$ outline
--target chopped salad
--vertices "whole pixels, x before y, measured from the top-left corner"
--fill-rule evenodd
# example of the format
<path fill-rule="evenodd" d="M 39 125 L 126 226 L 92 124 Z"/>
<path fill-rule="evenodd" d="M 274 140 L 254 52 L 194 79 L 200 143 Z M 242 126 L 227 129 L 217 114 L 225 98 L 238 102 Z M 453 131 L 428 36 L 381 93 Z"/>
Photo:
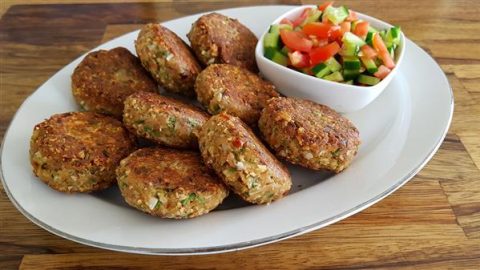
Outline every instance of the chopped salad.
<path fill-rule="evenodd" d="M 334 7 L 332 2 L 325 2 L 324 4 L 310 8 L 305 8 L 300 15 L 292 20 L 284 18 L 277 24 L 271 25 L 263 40 L 264 50 L 264 56 L 279 64 L 322 79 L 349 84 L 370 86 L 378 83 L 389 74 L 395 66 L 395 52 L 400 43 L 401 29 L 395 26 L 389 29 L 375 29 L 366 21 L 359 19 L 354 11 L 350 10 L 344 6 Z"/>

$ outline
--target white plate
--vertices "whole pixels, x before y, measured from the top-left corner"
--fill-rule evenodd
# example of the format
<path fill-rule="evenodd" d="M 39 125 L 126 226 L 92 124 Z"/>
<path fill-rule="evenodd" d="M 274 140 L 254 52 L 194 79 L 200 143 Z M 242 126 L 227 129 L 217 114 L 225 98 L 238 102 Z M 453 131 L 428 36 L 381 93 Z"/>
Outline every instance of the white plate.
<path fill-rule="evenodd" d="M 449 84 L 444 74 L 434 60 L 411 41 L 407 40 L 405 59 L 397 75 L 380 97 L 363 110 L 347 115 L 360 130 L 362 143 L 358 155 L 349 169 L 338 175 L 332 175 L 310 171 L 291 166 L 294 188 L 289 196 L 268 206 L 243 206 L 235 201 L 229 201 L 221 209 L 204 216 L 189 220 L 165 220 L 149 216 L 127 206 L 120 197 L 116 187 L 100 193 L 68 195 L 54 191 L 33 176 L 28 157 L 29 141 L 34 125 L 56 113 L 78 110 L 70 91 L 70 75 L 81 59 L 77 59 L 53 76 L 24 102 L 13 119 L 2 144 L 1 163 L 3 185 L 11 201 L 30 220 L 41 227 L 62 237 L 88 245 L 114 250 L 136 253 L 157 254 L 198 254 L 223 252 L 247 248 L 273 242 L 324 227 L 356 213 L 377 202 L 403 185 L 421 169 L 437 150 L 447 131 L 452 117 L 453 97 Z M 283 6 L 264 6 L 222 10 L 223 14 L 237 18 L 258 35 L 278 16 L 293 7 Z M 195 15 L 163 23 L 184 39 L 191 25 L 200 15 Z M 123 46 L 134 52 L 133 42 L 138 32 L 132 32 L 102 45 L 93 50 Z"/>

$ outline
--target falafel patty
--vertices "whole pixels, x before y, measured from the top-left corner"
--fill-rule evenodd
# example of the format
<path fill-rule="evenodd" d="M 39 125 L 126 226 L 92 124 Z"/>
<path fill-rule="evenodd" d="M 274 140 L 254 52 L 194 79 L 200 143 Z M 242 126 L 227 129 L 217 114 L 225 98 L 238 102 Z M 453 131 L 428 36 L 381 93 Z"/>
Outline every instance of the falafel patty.
<path fill-rule="evenodd" d="M 265 140 L 276 153 L 276 155 L 301 166 L 316 170 L 324 169 L 338 173 L 347 168 L 356 154 L 360 145 L 359 132 L 355 126 L 346 118 L 342 116 L 329 107 L 306 100 L 280 97 L 269 100 L 259 119 L 259 128 Z"/>
<path fill-rule="evenodd" d="M 136 91 L 148 91 L 153 92 L 157 91 L 157 86 L 155 82 L 144 69 L 137 58 L 125 48 L 118 47 L 107 51 L 101 50 L 89 53 L 75 69 L 72 75 L 72 93 L 77 103 L 85 110 L 108 114 L 117 117 L 121 117 L 125 98 Z"/>
<path fill-rule="evenodd" d="M 117 169 L 117 181 L 123 197 L 129 205 L 151 215 L 174 219 L 191 218 L 205 214 L 217 207 L 228 195 L 228 190 L 225 186 L 202 162 L 199 154 L 194 152 L 154 148 L 144 148 L 136 151 L 122 161 Z"/>
<path fill-rule="evenodd" d="M 245 26 L 235 19 L 216 13 L 211 13 L 202 16 L 193 24 L 191 29 L 187 36 L 190 41 L 191 46 L 200 62 L 206 65 L 217 63 L 226 63 L 242 67 L 254 72 L 259 72 L 255 60 L 255 48 L 258 40 L 254 34 Z"/>
<path fill-rule="evenodd" d="M 62 192 L 89 192 L 106 188 L 115 182 L 115 170 L 120 161 L 134 150 L 134 143 L 133 138 L 123 126 L 121 122 L 111 117 L 91 112 L 73 112 L 69 113 L 57 114 L 35 126 L 30 143 L 30 159 L 34 174 L 51 187 Z"/>
<path fill-rule="evenodd" d="M 198 143 L 196 134 L 198 130 L 210 116 L 198 108 L 192 105 L 170 98 L 153 93 L 143 92 L 138 92 L 128 97 L 125 102 L 123 119 L 124 123 L 129 130 L 136 135 L 166 146 L 181 148 L 198 148 Z"/>
<path fill-rule="evenodd" d="M 198 63 L 187 44 L 182 40 L 173 32 L 159 24 L 147 24 L 141 30 L 135 42 L 136 51 L 143 65 L 163 88 L 168 91 L 181 94 L 192 97 L 194 96 L 194 86 L 195 80 L 201 69 Z"/>
<path fill-rule="evenodd" d="M 281 198 L 287 194 L 291 187 L 291 177 L 286 167 L 274 157 L 253 133 L 248 126 L 237 117 L 229 115 L 225 113 L 221 113 L 210 118 L 202 127 L 199 133 L 199 146 L 203 159 L 206 164 L 214 169 L 217 174 L 232 190 L 246 201 L 257 204 L 265 204 Z"/>
<path fill-rule="evenodd" d="M 250 125 L 256 125 L 260 116 L 261 112 L 268 99 L 279 96 L 273 84 L 262 79 L 257 75 L 243 68 L 227 64 L 212 64 L 202 71 L 197 78 L 195 85 L 195 89 L 199 102 L 212 114 L 217 114 L 221 112 L 226 112 L 231 115 L 239 117 L 245 122 Z"/>

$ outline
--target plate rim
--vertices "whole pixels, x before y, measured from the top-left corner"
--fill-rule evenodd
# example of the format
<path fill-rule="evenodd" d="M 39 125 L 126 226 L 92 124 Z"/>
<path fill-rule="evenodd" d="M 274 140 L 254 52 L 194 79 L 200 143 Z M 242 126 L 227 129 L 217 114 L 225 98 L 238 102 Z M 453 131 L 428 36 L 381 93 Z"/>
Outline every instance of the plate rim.
<path fill-rule="evenodd" d="M 428 163 L 439 148 L 444 140 L 451 125 L 454 109 L 454 99 L 453 90 L 444 72 L 440 68 L 442 75 L 445 79 L 448 85 L 450 98 L 449 119 L 440 137 L 424 159 L 413 169 L 397 182 L 389 188 L 366 201 L 327 219 L 283 233 L 258 239 L 230 244 L 207 247 L 185 248 L 147 248 L 108 244 L 89 240 L 81 238 L 54 228 L 42 222 L 26 211 L 15 199 L 12 195 L 4 179 L 2 160 L 5 142 L 10 130 L 12 124 L 18 116 L 18 112 L 25 106 L 25 104 L 33 95 L 39 89 L 53 77 L 71 63 L 83 57 L 95 47 L 75 59 L 60 69 L 39 86 L 31 94 L 26 97 L 13 116 L 4 134 L 0 147 L 0 180 L 7 196 L 17 210 L 29 220 L 36 225 L 45 230 L 53 234 L 68 240 L 93 247 L 122 252 L 151 255 L 197 255 L 212 254 L 230 252 L 261 246 L 283 240 L 309 232 L 329 225 L 349 217 L 365 209 L 386 197 L 394 192 L 405 184 L 411 179 Z M 246 8 L 265 7 L 265 5 L 248 6 L 208 11 L 205 12 L 219 12 Z M 421 50 L 434 62 L 438 65 L 434 58 L 408 38 L 406 38 L 407 43 L 411 43 L 416 46 Z M 158 22 L 164 23 L 190 16 L 206 13 L 201 11 L 200 13 L 192 14 L 166 21 Z M 138 29 L 122 35 L 106 42 L 110 42 L 123 37 L 139 30 Z M 267 7 L 296 7 L 289 5 L 270 5 Z M 97 46 L 97 47 L 107 43 L 105 42 Z"/>

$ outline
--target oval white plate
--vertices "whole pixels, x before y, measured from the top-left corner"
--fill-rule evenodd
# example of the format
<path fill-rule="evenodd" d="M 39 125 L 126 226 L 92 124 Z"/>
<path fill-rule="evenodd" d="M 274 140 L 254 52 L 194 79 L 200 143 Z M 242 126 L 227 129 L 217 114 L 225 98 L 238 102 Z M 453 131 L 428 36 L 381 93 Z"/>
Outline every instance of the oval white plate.
<path fill-rule="evenodd" d="M 33 176 L 28 159 L 29 141 L 34 125 L 56 113 L 78 110 L 70 91 L 70 75 L 81 58 L 74 61 L 58 72 L 28 98 L 22 105 L 15 116 L 4 138 L 1 155 L 2 181 L 9 198 L 20 211 L 35 224 L 59 236 L 88 245 L 114 250 L 136 253 L 157 254 L 199 254 L 231 251 L 273 242 L 317 229 L 338 221 L 356 213 L 380 200 L 402 186 L 420 170 L 437 150 L 445 135 L 451 121 L 453 106 L 453 97 L 447 78 L 433 59 L 411 41 L 407 40 L 404 63 L 395 78 L 378 99 L 361 111 L 347 115 L 360 130 L 362 144 L 357 157 L 349 169 L 338 175 L 314 172 L 290 166 L 294 182 L 294 188 L 289 196 L 268 206 L 245 206 L 231 199 L 222 208 L 202 217 L 189 220 L 166 220 L 148 216 L 127 206 L 122 200 L 115 187 L 101 193 L 68 195 L 54 191 Z M 223 10 L 223 14 L 237 18 L 259 36 L 272 20 L 292 7 L 286 6 L 264 6 Z M 200 15 L 195 15 L 163 23 L 184 39 L 191 25 Z M 138 32 L 132 32 L 102 45 L 93 50 L 123 46 L 134 52 L 133 42 Z"/>

